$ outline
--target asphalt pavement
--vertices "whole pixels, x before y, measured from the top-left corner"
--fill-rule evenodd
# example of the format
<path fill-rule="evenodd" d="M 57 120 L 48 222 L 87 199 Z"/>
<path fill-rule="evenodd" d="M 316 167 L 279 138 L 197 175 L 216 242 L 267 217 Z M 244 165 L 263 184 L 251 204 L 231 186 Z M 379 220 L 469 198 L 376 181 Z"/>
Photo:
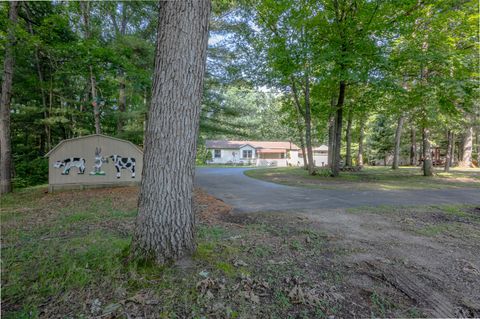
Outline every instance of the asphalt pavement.
<path fill-rule="evenodd" d="M 287 186 L 254 179 L 244 175 L 244 171 L 252 168 L 210 168 L 197 168 L 196 172 L 195 183 L 210 194 L 222 200 L 233 207 L 236 211 L 243 212 L 272 211 L 285 211 L 298 210 L 347 208 L 373 206 L 400 206 L 446 204 L 467 204 L 480 205 L 480 189 L 465 188 L 424 190 L 350 190 L 342 188 L 338 190 L 332 189 L 317 189 Z"/>

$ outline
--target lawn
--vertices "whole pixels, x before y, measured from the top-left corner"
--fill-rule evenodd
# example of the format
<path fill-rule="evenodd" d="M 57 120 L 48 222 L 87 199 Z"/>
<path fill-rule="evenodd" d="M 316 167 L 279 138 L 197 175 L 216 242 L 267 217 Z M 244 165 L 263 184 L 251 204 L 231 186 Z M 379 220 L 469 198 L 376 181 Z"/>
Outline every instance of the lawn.
<path fill-rule="evenodd" d="M 393 286 L 391 277 L 385 274 L 385 279 L 378 274 L 379 266 L 373 270 L 363 259 L 373 247 L 374 260 L 379 259 L 381 249 L 389 249 L 390 245 L 376 239 L 374 243 L 347 239 L 322 219 L 316 220 L 307 214 L 281 213 L 233 214 L 227 205 L 199 190 L 195 191 L 195 207 L 197 218 L 197 252 L 175 265 L 161 267 L 128 263 L 125 258 L 128 252 L 136 213 L 137 188 L 123 188 L 45 193 L 45 188 L 39 187 L 24 190 L 4 197 L 1 204 L 2 258 L 2 318 L 94 317 L 149 318 L 306 318 L 359 317 L 420 317 L 425 315 L 422 309 L 423 304 Z M 478 231 L 479 222 L 468 207 L 434 207 L 417 211 L 405 210 L 402 214 L 413 220 L 420 220 L 415 216 L 432 214 L 454 216 L 454 230 L 444 226 L 427 230 L 429 219 L 425 216 L 422 228 L 406 230 L 417 236 L 437 241 L 449 237 L 452 231 L 466 231 L 459 228 L 457 218 L 468 218 L 470 228 Z M 360 216 L 389 216 L 384 210 L 392 214 L 390 209 L 373 210 L 366 208 L 344 213 L 352 218 Z M 448 243 L 451 248 L 465 249 L 465 242 Z M 391 258 L 390 270 L 398 266 Z M 368 227 L 380 227 L 374 222 L 368 222 Z M 339 211 L 331 216 L 340 216 Z"/>
<path fill-rule="evenodd" d="M 397 170 L 393 170 L 388 167 L 376 167 L 370 166 L 364 168 L 358 172 L 341 172 L 340 177 L 334 178 L 329 176 L 327 170 L 319 170 L 320 174 L 315 176 L 308 175 L 307 171 L 301 168 L 274 168 L 249 170 L 245 172 L 247 176 L 285 185 L 329 189 L 336 189 L 340 188 L 349 189 L 369 190 L 374 189 L 392 190 L 413 189 L 437 189 L 466 187 L 473 188 L 480 187 L 480 169 L 465 169 L 453 168 L 448 174 L 437 168 L 433 177 L 426 177 L 422 176 L 421 168 L 415 167 L 401 167 Z"/>

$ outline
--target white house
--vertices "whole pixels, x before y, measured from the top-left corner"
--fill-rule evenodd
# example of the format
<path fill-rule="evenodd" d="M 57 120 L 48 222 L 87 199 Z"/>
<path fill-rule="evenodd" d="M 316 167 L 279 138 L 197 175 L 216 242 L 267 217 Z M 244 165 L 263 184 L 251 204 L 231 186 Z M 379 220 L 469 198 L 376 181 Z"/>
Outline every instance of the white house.
<path fill-rule="evenodd" d="M 291 142 L 285 141 L 238 141 L 216 140 L 206 140 L 206 148 L 212 155 L 209 164 L 238 164 L 262 166 L 282 167 L 289 166 L 298 166 L 303 165 L 302 153 L 299 147 Z M 313 149 L 314 155 L 314 162 L 316 166 L 323 166 L 327 165 L 328 147 L 324 145 Z"/>

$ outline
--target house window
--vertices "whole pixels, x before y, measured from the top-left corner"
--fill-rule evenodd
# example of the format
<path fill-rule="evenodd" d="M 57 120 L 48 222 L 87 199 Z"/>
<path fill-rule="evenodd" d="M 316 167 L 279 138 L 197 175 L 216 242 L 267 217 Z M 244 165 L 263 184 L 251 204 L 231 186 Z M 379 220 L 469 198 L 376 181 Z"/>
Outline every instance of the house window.
<path fill-rule="evenodd" d="M 243 150 L 242 155 L 243 158 L 252 158 L 253 152 L 252 150 Z"/>
<path fill-rule="evenodd" d="M 280 156 L 281 159 L 284 159 L 285 157 L 285 153 L 281 153 Z"/>
<path fill-rule="evenodd" d="M 221 150 L 217 149 L 215 149 L 214 152 L 214 158 L 221 158 Z"/>

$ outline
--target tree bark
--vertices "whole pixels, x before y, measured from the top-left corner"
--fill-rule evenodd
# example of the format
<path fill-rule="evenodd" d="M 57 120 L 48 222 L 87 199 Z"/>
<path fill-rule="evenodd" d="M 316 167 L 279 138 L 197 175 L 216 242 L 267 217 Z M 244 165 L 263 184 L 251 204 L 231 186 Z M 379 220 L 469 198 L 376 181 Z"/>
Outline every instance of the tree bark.
<path fill-rule="evenodd" d="M 365 125 L 363 120 L 360 125 L 360 131 L 358 143 L 359 147 L 358 145 L 357 165 L 359 166 L 363 166 L 364 164 L 363 159 L 363 155 L 364 149 L 363 151 L 364 132 L 364 127 Z"/>
<path fill-rule="evenodd" d="M 124 131 L 125 121 L 125 115 L 127 102 L 126 101 L 126 75 L 124 70 L 120 69 L 118 73 L 119 85 L 119 97 L 118 108 L 119 114 L 117 122 L 117 133 L 121 133 Z M 116 23 L 115 15 L 113 12 L 112 19 L 114 22 L 116 32 L 116 36 L 125 36 L 126 32 L 127 18 L 127 10 L 126 8 L 127 2 L 123 2 L 121 5 L 122 20 L 121 18 L 120 29 Z"/>
<path fill-rule="evenodd" d="M 335 115 L 336 114 L 332 113 L 329 118 L 328 129 L 328 135 L 329 133 L 328 140 L 328 165 L 330 169 L 332 167 L 334 148 L 334 144 L 335 124 Z"/>
<path fill-rule="evenodd" d="M 399 167 L 400 144 L 401 140 L 401 136 L 403 125 L 404 119 L 404 115 L 402 114 L 399 118 L 397 124 L 397 126 L 395 136 L 395 141 L 393 158 L 392 169 L 398 169 Z"/>
<path fill-rule="evenodd" d="M 47 109 L 46 94 L 44 85 L 45 81 L 40 62 L 39 53 L 39 49 L 37 44 L 35 44 L 34 56 L 35 60 L 35 64 L 40 85 L 40 90 L 42 102 L 44 120 L 49 119 L 49 113 Z M 41 135 L 45 137 L 45 141 L 40 145 L 40 153 L 43 155 L 45 151 L 48 152 L 51 146 L 51 132 L 50 127 L 45 120 L 44 125 L 44 133 Z M 34 37 L 34 32 L 31 20 L 32 21 L 29 8 L 27 4 L 25 4 L 26 12 L 28 18 L 27 22 L 29 33 Z M 43 140 L 43 138 L 40 139 Z"/>
<path fill-rule="evenodd" d="M 336 99 L 336 95 L 332 94 L 330 105 L 330 113 L 328 131 L 329 136 L 328 143 L 328 166 L 331 170 L 333 163 L 335 145 L 334 143 L 335 141 L 335 127 Z"/>
<path fill-rule="evenodd" d="M 346 82 L 342 80 L 339 84 L 339 94 L 338 98 L 336 114 L 335 135 L 335 142 L 334 140 L 335 145 L 333 162 L 332 169 L 332 176 L 337 177 L 340 171 L 340 164 L 341 158 L 340 154 L 341 148 L 341 142 L 343 114 L 343 107 L 344 103 L 346 86 Z"/>
<path fill-rule="evenodd" d="M 305 143 L 303 126 L 301 122 L 301 110 L 299 109 L 299 105 L 294 101 L 295 108 L 296 110 L 296 114 L 297 128 L 300 142 L 301 150 L 303 158 L 303 163 L 304 169 L 308 170 L 307 157 L 306 159 Z"/>
<path fill-rule="evenodd" d="M 450 162 L 449 166 L 452 168 L 455 162 L 454 157 L 455 159 L 455 136 L 452 130 L 451 135 L 452 140 L 451 151 L 451 155 Z"/>
<path fill-rule="evenodd" d="M 430 131 L 428 128 L 424 127 L 422 136 L 423 144 L 422 150 L 423 154 L 423 172 L 424 176 L 432 176 L 433 174 L 432 165 L 431 150 L 430 139 L 429 141 L 430 135 Z"/>
<path fill-rule="evenodd" d="M 305 124 L 307 123 L 306 116 L 306 112 L 303 108 L 300 101 L 296 84 L 295 80 L 292 76 L 291 82 L 292 80 L 292 91 L 297 112 L 301 115 L 303 119 Z M 303 147 L 301 145 L 304 164 L 304 168 L 309 171 L 309 159 L 306 153 L 304 139 L 302 136 L 301 143 L 304 143 Z M 307 127 L 305 127 L 305 135 L 304 133 L 305 139 L 308 135 L 307 131 Z"/>
<path fill-rule="evenodd" d="M 472 160 L 473 140 L 473 126 L 469 126 L 466 131 L 464 136 L 463 143 L 463 147 L 461 165 L 463 167 L 472 167 Z"/>
<path fill-rule="evenodd" d="M 451 163 L 452 152 L 453 148 L 453 132 L 450 130 L 448 130 L 447 133 L 447 150 L 444 169 L 445 172 L 449 172 Z"/>
<path fill-rule="evenodd" d="M 346 161 L 345 159 L 346 166 L 351 167 L 352 165 L 351 145 L 352 143 L 351 137 L 352 117 L 352 111 L 350 110 L 348 114 L 347 120 L 346 137 Z"/>
<path fill-rule="evenodd" d="M 308 169 L 309 175 L 314 175 L 314 169 L 313 152 L 311 140 L 311 117 L 310 94 L 310 79 L 307 73 L 305 80 L 305 126 L 306 144 L 308 160 Z"/>
<path fill-rule="evenodd" d="M 100 106 L 97 100 L 96 83 L 96 79 L 93 71 L 93 67 L 91 65 L 90 67 L 90 75 L 91 91 L 93 110 L 94 115 L 95 131 L 96 134 L 101 134 L 100 113 Z"/>
<path fill-rule="evenodd" d="M 210 9 L 210 0 L 160 1 L 154 77 L 144 150 L 144 163 L 139 200 L 139 208 L 132 246 L 132 257 L 141 260 L 152 260 L 161 264 L 176 260 L 194 250 L 194 225 L 195 219 L 192 204 L 196 149 L 205 66 L 208 37 L 208 25 Z"/>
<path fill-rule="evenodd" d="M 9 16 L 8 39 L 5 48 L 4 68 L 3 75 L 3 81 L 1 86 L 0 101 L 0 194 L 4 194 L 12 191 L 11 179 L 12 173 L 11 139 L 10 126 L 11 122 L 10 113 L 14 65 L 14 46 L 16 45 L 15 28 L 18 17 L 18 7 L 19 3 L 16 1 L 11 1 L 9 8 Z"/>
<path fill-rule="evenodd" d="M 124 115 L 126 111 L 126 96 L 125 92 L 126 86 L 126 81 L 124 72 L 122 71 L 123 70 L 119 71 L 119 100 L 118 107 L 119 115 L 117 123 L 117 133 L 121 133 L 124 131 L 124 127 L 125 123 Z"/>
<path fill-rule="evenodd" d="M 477 147 L 477 167 L 480 167 L 480 127 L 478 124 L 477 127 L 475 131 L 476 132 L 475 137 L 476 135 Z"/>
<path fill-rule="evenodd" d="M 410 157 L 410 165 L 412 166 L 416 166 L 417 160 L 416 161 L 417 154 L 416 135 L 416 131 L 413 125 L 412 124 L 410 138 L 411 138 Z"/>
<path fill-rule="evenodd" d="M 97 100 L 96 84 L 96 80 L 92 64 L 89 67 L 89 79 L 91 92 L 92 104 L 93 108 L 94 118 L 95 134 L 101 134 L 100 117 L 100 113 L 99 104 Z M 91 37 L 90 28 L 90 2 L 86 1 L 81 1 L 80 3 L 83 13 L 85 39 L 89 39 Z"/>

